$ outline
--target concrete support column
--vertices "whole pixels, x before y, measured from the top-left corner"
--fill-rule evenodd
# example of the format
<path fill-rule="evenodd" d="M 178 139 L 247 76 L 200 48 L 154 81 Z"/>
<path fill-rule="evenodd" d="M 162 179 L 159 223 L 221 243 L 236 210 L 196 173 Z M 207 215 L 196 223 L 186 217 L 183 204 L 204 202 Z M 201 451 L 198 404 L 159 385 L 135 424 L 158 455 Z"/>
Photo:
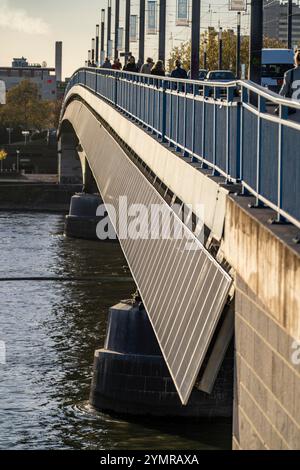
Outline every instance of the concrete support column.
<path fill-rule="evenodd" d="M 74 133 L 69 132 L 61 134 L 58 144 L 59 162 L 58 175 L 59 173 L 59 184 L 83 184 L 82 168 L 77 148 L 78 144 L 78 140 Z"/>
<path fill-rule="evenodd" d="M 202 418 L 231 417 L 232 413 L 233 387 L 233 348 L 229 349 L 219 374 L 214 389 L 210 395 L 195 388 L 190 399 L 188 406 L 182 406 L 180 400 L 161 352 L 147 314 L 141 305 L 128 303 L 117 304 L 110 309 L 107 335 L 104 349 L 95 351 L 94 370 L 90 398 L 90 404 L 100 411 L 117 413 L 121 415 L 143 415 Z"/>

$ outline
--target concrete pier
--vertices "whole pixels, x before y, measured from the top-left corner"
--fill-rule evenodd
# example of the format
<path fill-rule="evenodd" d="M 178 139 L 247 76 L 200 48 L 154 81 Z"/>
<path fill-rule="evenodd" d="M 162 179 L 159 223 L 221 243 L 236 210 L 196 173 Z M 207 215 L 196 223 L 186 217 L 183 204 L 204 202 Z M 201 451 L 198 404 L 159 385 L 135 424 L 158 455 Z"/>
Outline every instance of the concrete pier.
<path fill-rule="evenodd" d="M 96 194 L 90 194 L 78 193 L 72 197 L 70 207 L 69 215 L 66 216 L 65 227 L 65 234 L 67 237 L 93 240 L 98 240 L 96 232 L 98 222 L 102 219 L 96 215 L 97 210 L 102 201 L 100 196 Z"/>
<path fill-rule="evenodd" d="M 138 306 L 121 303 L 110 309 L 107 337 L 104 349 L 95 351 L 94 372 L 90 397 L 90 402 L 97 410 L 116 413 L 122 415 L 131 415 L 164 417 L 165 416 L 196 419 L 203 418 L 230 418 L 232 414 L 233 386 L 233 347 L 229 350 L 217 379 L 214 389 L 211 395 L 201 392 L 195 388 L 187 407 L 182 406 L 149 321 L 148 316 L 145 310 L 140 310 Z"/>

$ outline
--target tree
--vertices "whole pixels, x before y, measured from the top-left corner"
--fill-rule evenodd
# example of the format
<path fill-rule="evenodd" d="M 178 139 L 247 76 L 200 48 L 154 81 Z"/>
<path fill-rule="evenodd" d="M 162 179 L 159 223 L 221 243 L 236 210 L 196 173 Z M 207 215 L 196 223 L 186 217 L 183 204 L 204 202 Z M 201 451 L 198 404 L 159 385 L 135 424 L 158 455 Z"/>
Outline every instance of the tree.
<path fill-rule="evenodd" d="M 207 46 L 207 66 L 209 70 L 214 70 L 218 69 L 218 31 L 213 28 L 209 28 L 206 32 L 201 35 L 200 52 L 200 68 L 204 68 L 204 45 L 206 40 Z M 223 68 L 229 70 L 236 71 L 236 57 L 237 37 L 233 30 L 228 29 L 223 31 Z M 175 66 L 175 61 L 180 58 L 185 69 L 190 71 L 191 42 L 187 41 L 176 47 L 171 52 L 169 62 L 169 70 L 173 70 Z M 249 36 L 242 36 L 241 41 L 241 64 L 245 64 L 247 71 L 249 66 Z M 272 38 L 264 37 L 264 47 L 269 48 L 282 48 L 286 47 L 285 43 Z"/>
<path fill-rule="evenodd" d="M 42 101 L 39 96 L 37 85 L 27 80 L 24 80 L 17 86 L 11 89 L 7 94 L 7 104 L 0 108 L 0 124 L 5 126 L 16 127 L 20 126 L 26 129 L 36 129 L 40 130 L 51 126 L 52 110 L 52 106 L 50 102 Z"/>

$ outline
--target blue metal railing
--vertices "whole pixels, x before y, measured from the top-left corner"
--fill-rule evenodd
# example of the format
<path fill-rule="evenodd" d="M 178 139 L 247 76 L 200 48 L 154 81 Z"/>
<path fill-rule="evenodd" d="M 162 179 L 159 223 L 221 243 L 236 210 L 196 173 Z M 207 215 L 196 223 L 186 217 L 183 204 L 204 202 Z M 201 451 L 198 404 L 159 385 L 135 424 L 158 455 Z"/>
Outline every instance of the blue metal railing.
<path fill-rule="evenodd" d="M 200 161 L 204 167 L 209 167 L 214 175 L 222 175 L 230 182 L 240 182 L 243 188 L 255 196 L 258 205 L 265 204 L 277 212 L 277 220 L 285 219 L 300 227 L 300 117 L 300 103 L 287 99 L 256 85 L 251 82 L 239 81 L 228 83 L 189 81 L 92 68 L 83 68 L 74 73 L 67 88 L 65 102 L 67 102 L 68 94 L 75 85 L 84 86 L 145 127 L 163 142 L 167 142 L 193 161 Z M 290 107 L 296 110 L 296 114 L 289 114 Z"/>

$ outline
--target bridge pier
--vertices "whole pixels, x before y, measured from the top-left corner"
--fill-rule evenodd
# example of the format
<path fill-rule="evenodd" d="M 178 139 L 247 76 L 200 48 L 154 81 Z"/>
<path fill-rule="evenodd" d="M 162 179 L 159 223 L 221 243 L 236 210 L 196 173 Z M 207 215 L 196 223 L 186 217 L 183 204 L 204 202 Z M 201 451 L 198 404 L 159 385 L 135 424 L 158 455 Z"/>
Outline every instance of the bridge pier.
<path fill-rule="evenodd" d="M 233 346 L 228 352 L 215 384 L 213 391 L 210 395 L 200 391 L 195 387 L 187 407 L 182 405 L 161 352 L 146 311 L 137 304 L 121 303 L 110 309 L 107 335 L 104 348 L 95 352 L 94 371 L 89 402 L 98 410 L 123 415 L 186 418 L 194 419 L 205 418 L 230 418 L 232 414 L 233 388 Z"/>
<path fill-rule="evenodd" d="M 82 184 L 83 180 L 82 173 L 82 167 L 79 155 L 78 148 L 78 139 L 75 133 L 71 131 L 67 132 L 62 132 L 59 139 L 58 144 L 59 166 L 58 170 L 59 176 L 59 183 L 64 185 L 69 184 Z"/>
<path fill-rule="evenodd" d="M 72 238 L 75 238 L 91 240 L 97 240 L 97 225 L 102 219 L 96 215 L 98 207 L 102 204 L 102 198 L 97 194 L 78 193 L 71 198 L 70 213 L 66 216 L 65 225 L 65 236 Z"/>

